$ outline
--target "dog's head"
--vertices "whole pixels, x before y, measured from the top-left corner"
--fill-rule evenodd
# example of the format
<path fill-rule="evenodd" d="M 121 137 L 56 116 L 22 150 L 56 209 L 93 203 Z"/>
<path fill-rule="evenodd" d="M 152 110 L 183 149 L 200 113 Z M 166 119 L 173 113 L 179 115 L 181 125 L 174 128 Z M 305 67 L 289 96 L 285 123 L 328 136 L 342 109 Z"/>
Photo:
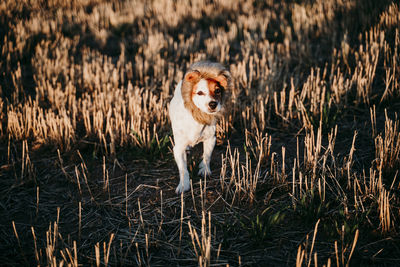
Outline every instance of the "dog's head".
<path fill-rule="evenodd" d="M 196 70 L 190 72 L 185 75 L 185 80 L 190 83 L 192 83 L 191 98 L 192 102 L 202 111 L 208 114 L 213 114 L 220 111 L 222 107 L 222 100 L 224 93 L 227 84 L 226 77 L 222 75 L 218 77 L 212 78 L 203 78 L 200 73 Z"/>
<path fill-rule="evenodd" d="M 228 92 L 232 87 L 231 74 L 221 64 L 205 61 L 194 63 L 190 68 L 189 68 L 184 77 L 182 85 L 182 96 L 186 107 L 191 111 L 194 118 L 202 124 L 211 124 L 215 122 L 217 117 L 223 110 L 226 97 Z"/>

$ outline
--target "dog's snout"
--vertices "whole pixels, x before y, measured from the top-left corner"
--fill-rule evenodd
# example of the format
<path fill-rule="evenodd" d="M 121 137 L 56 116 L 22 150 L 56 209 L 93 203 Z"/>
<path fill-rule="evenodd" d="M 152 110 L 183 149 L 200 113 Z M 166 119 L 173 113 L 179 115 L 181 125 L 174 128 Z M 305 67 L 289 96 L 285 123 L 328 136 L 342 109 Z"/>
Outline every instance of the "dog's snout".
<path fill-rule="evenodd" d="M 217 107 L 218 103 L 215 101 L 211 101 L 210 103 L 209 101 L 209 106 L 211 109 L 215 109 Z"/>

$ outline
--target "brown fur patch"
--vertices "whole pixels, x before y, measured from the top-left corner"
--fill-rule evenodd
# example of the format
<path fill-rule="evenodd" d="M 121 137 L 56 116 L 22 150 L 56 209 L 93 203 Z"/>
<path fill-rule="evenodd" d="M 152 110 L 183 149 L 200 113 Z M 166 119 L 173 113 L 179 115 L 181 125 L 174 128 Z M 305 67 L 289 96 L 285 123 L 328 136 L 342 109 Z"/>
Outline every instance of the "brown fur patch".
<path fill-rule="evenodd" d="M 223 92 L 223 88 L 221 88 L 221 86 L 219 82 L 213 79 L 207 79 L 208 86 L 210 94 L 210 96 L 216 100 L 221 101 Z M 219 93 L 215 91 L 218 89 L 220 91 Z"/>
<path fill-rule="evenodd" d="M 214 114 L 208 114 L 202 111 L 193 103 L 192 98 L 193 90 L 196 84 L 202 79 L 206 79 L 209 83 L 209 88 L 213 95 L 218 84 L 221 86 L 221 92 L 220 99 L 222 107 L 224 107 L 224 102 L 226 98 L 228 92 L 232 90 L 233 84 L 230 73 L 227 69 L 220 64 L 207 61 L 201 61 L 191 65 L 186 73 L 184 78 L 182 84 L 181 92 L 185 107 L 190 111 L 192 115 L 195 120 L 202 124 L 209 125 L 215 124 L 219 116 L 221 116 L 222 110 Z"/>
<path fill-rule="evenodd" d="M 215 80 L 223 87 L 226 88 L 228 86 L 228 82 L 227 77 L 223 75 L 218 75 L 220 76 L 217 76 Z"/>

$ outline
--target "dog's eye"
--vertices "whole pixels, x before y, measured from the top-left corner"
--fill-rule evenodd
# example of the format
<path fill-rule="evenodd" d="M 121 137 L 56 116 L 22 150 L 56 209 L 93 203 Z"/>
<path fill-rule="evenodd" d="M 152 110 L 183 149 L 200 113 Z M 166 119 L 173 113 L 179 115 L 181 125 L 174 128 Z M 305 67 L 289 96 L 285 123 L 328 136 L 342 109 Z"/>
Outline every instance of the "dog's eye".
<path fill-rule="evenodd" d="M 216 88 L 214 92 L 217 96 L 218 95 L 221 93 L 221 89 L 220 88 Z"/>
<path fill-rule="evenodd" d="M 204 92 L 200 91 L 196 93 L 198 94 L 196 95 L 201 95 L 199 96 L 204 95 Z"/>

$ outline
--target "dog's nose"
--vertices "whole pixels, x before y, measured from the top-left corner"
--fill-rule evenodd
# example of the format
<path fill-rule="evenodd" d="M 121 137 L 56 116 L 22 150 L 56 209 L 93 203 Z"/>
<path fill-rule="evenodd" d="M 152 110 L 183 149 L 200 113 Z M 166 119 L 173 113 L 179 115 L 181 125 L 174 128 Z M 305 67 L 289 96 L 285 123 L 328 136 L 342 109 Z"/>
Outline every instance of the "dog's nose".
<path fill-rule="evenodd" d="M 209 101 L 209 106 L 211 109 L 215 109 L 217 107 L 218 103 L 215 101 L 211 101 L 210 103 Z"/>

